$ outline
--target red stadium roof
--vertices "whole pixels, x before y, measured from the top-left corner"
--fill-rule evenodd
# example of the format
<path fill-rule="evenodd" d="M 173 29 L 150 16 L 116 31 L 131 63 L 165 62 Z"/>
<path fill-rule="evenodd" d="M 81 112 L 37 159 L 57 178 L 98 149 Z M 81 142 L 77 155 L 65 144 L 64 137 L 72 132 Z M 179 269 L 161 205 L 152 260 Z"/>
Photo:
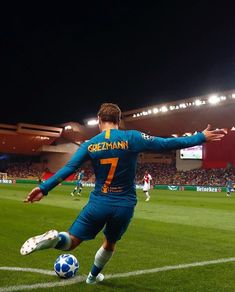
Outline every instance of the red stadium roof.
<path fill-rule="evenodd" d="M 19 154 L 34 155 L 38 154 L 38 149 L 43 145 L 49 145 L 53 142 L 60 137 L 63 129 L 58 127 L 52 127 L 46 126 L 20 123 L 16 125 L 0 124 L 0 153 L 14 153 Z"/>

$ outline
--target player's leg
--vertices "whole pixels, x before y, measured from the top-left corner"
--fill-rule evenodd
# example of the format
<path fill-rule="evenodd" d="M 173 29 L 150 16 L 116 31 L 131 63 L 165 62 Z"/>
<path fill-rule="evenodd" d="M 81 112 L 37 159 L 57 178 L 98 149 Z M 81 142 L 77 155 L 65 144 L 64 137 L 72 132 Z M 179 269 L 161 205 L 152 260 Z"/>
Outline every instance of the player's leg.
<path fill-rule="evenodd" d="M 74 196 L 76 194 L 77 190 L 77 185 L 71 193 L 71 196 Z"/>
<path fill-rule="evenodd" d="M 150 196 L 149 191 L 146 191 L 145 195 L 146 193 L 146 201 L 149 201 L 150 200 Z"/>
<path fill-rule="evenodd" d="M 145 200 L 145 201 L 149 201 L 150 200 L 150 196 L 148 190 L 149 189 L 145 189 L 142 191 L 144 191 L 146 199 Z"/>
<path fill-rule="evenodd" d="M 35 251 L 51 248 L 54 248 L 62 250 L 72 250 L 77 246 L 84 240 L 88 240 L 94 238 L 97 233 L 102 229 L 106 221 L 103 218 L 103 222 L 100 223 L 96 215 L 92 213 L 93 208 L 95 211 L 99 208 L 94 208 L 90 207 L 91 204 L 87 204 L 89 205 L 85 206 L 70 228 L 68 232 L 59 232 L 55 230 L 51 230 L 43 234 L 36 236 L 32 237 L 25 242 L 22 246 L 20 252 L 23 255 L 27 255 Z M 102 209 L 98 212 L 102 213 Z"/>
<path fill-rule="evenodd" d="M 107 263 L 111 258 L 114 252 L 115 247 L 115 243 L 112 243 L 108 241 L 105 239 L 102 246 L 100 248 L 96 253 L 93 266 L 87 277 L 86 282 L 87 284 L 91 284 L 103 281 L 104 277 L 104 275 L 100 273 L 101 271 Z"/>
<path fill-rule="evenodd" d="M 105 239 L 100 249 L 96 253 L 93 265 L 89 274 L 86 281 L 87 284 L 91 284 L 102 281 L 104 278 L 103 274 L 100 273 L 104 267 L 108 262 L 111 258 L 114 252 L 115 246 L 117 241 L 121 239 L 122 235 L 124 234 L 127 229 L 132 217 L 134 213 L 134 208 L 122 207 L 113 207 L 113 214 L 111 218 L 107 222 L 105 229 L 104 228 Z"/>
<path fill-rule="evenodd" d="M 82 185 L 80 182 L 78 193 L 79 197 L 80 195 L 81 197 Z"/>
<path fill-rule="evenodd" d="M 29 238 L 22 246 L 19 252 L 23 255 L 27 255 L 32 253 L 33 252 L 46 249 L 53 248 L 54 248 L 66 251 L 74 249 L 77 246 L 83 241 L 67 232 L 59 232 L 55 230 L 50 230 L 46 232 L 46 233 Z"/>

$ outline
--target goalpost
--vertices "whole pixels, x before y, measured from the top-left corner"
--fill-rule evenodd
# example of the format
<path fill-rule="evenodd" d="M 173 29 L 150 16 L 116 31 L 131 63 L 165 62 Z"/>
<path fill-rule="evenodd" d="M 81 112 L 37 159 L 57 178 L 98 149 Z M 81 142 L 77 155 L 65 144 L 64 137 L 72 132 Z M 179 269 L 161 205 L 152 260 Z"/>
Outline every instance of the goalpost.
<path fill-rule="evenodd" d="M 0 180 L 7 180 L 7 173 L 0 172 Z"/>

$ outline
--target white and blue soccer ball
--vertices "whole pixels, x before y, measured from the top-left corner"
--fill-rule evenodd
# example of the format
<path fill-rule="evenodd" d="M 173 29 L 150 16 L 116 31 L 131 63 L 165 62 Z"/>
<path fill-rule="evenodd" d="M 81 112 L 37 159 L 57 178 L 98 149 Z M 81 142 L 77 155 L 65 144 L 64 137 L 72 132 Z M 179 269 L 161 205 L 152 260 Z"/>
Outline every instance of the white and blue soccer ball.
<path fill-rule="evenodd" d="M 59 256 L 58 256 L 54 264 L 54 269 L 57 275 L 61 278 L 67 278 L 67 279 L 75 276 L 79 268 L 79 264 L 77 259 L 74 255 L 70 254 L 63 254 Z"/>

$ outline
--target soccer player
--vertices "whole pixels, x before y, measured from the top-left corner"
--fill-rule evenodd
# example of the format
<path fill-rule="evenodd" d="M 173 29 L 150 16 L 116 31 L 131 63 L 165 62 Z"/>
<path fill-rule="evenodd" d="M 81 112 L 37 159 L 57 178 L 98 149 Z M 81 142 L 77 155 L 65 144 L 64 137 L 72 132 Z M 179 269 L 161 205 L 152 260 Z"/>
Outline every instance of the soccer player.
<path fill-rule="evenodd" d="M 71 196 L 73 196 L 77 194 L 80 196 L 81 196 L 82 186 L 83 188 L 82 183 L 82 182 L 84 175 L 84 170 L 82 170 L 75 176 L 77 177 L 76 184 L 75 188 L 74 189 L 71 193 Z"/>
<path fill-rule="evenodd" d="M 219 140 L 223 138 L 226 132 L 222 129 L 218 130 L 210 130 L 210 125 L 203 131 L 189 137 L 169 138 L 163 138 L 150 136 L 135 130 L 118 130 L 121 117 L 121 112 L 119 108 L 116 104 L 108 103 L 103 103 L 100 108 L 98 114 L 99 126 L 101 133 L 95 136 L 88 141 L 83 143 L 73 156 L 70 161 L 55 174 L 30 192 L 24 201 L 32 203 L 38 201 L 47 196 L 48 192 L 74 172 L 87 160 L 91 160 L 93 165 L 96 178 L 95 189 L 91 191 L 89 200 L 67 232 L 59 232 L 55 230 L 51 230 L 41 235 L 30 238 L 23 244 L 20 251 L 22 255 L 26 255 L 36 251 L 48 248 L 54 248 L 66 251 L 74 249 L 84 241 L 94 239 L 99 232 L 103 229 L 104 237 L 103 244 L 95 254 L 94 263 L 86 280 L 88 284 L 95 283 L 103 280 L 104 276 L 100 272 L 113 255 L 116 243 L 123 235 L 127 229 L 133 215 L 135 206 L 137 202 L 136 194 L 135 181 L 136 165 L 138 153 L 145 151 L 154 151 L 156 152 L 175 149 L 185 148 L 201 144 L 207 141 Z"/>
<path fill-rule="evenodd" d="M 226 187 L 226 194 L 229 198 L 231 195 L 232 190 L 233 192 L 233 183 L 231 179 L 229 178 L 227 178 Z"/>
<path fill-rule="evenodd" d="M 151 187 L 151 183 L 152 177 L 148 172 L 146 169 L 145 174 L 143 180 L 144 184 L 143 188 L 143 192 L 144 192 L 146 196 L 146 200 L 144 201 L 149 201 L 150 199 L 149 191 Z"/>

